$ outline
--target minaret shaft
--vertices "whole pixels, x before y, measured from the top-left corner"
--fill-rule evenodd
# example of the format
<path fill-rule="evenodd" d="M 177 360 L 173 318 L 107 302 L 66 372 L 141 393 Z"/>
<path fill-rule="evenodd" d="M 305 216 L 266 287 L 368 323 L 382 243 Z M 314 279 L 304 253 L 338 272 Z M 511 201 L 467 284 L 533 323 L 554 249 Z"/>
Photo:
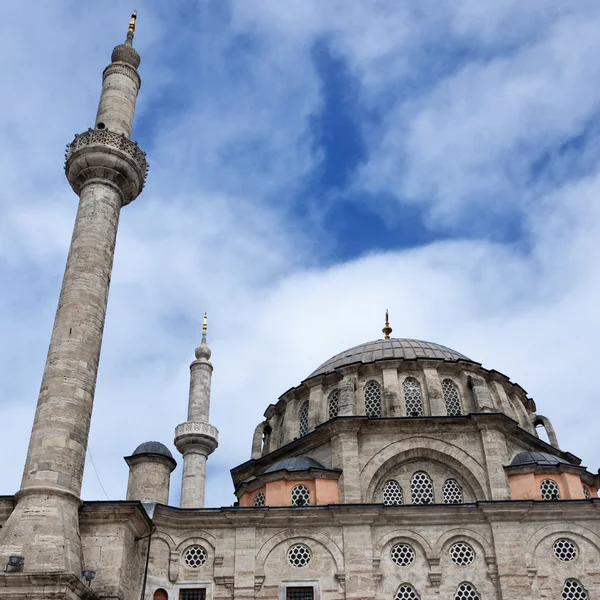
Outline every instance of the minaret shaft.
<path fill-rule="evenodd" d="M 206 342 L 206 331 L 207 325 L 205 314 L 203 329 L 202 343 L 195 351 L 196 359 L 190 364 L 190 381 L 188 411 L 188 421 L 177 426 L 175 433 L 175 444 L 177 448 L 183 455 L 183 472 L 180 504 L 181 508 L 202 508 L 204 504 L 206 472 L 206 462 L 208 457 L 216 448 L 218 444 L 218 430 L 209 423 L 211 381 L 213 368 L 209 360 L 211 352 Z"/>
<path fill-rule="evenodd" d="M 80 496 L 117 233 L 121 207 L 135 199 L 143 188 L 147 166 L 145 155 L 129 137 L 140 79 L 136 69 L 141 59 L 131 44 L 133 33 L 130 27 L 126 43 L 113 49 L 111 65 L 105 70 L 99 112 L 105 122 L 77 136 L 68 147 L 65 168 L 69 183 L 80 199 L 39 396 L 20 490 L 16 495 L 16 506 L 0 531 L 0 564 L 6 564 L 8 555 L 17 554 L 25 558 L 24 571 L 81 574 L 81 543 L 79 533 Z"/>

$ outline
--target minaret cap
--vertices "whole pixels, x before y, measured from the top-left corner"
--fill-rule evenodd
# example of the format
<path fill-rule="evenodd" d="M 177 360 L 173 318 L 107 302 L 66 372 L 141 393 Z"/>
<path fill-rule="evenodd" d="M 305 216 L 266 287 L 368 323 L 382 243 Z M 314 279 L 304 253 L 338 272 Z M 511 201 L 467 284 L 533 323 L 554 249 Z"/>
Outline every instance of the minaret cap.
<path fill-rule="evenodd" d="M 207 312 L 204 315 L 202 330 L 202 339 L 201 344 L 195 351 L 195 355 L 198 360 L 202 359 L 209 360 L 211 356 L 211 351 L 207 344 Z"/>
<path fill-rule="evenodd" d="M 389 325 L 389 314 L 387 309 L 386 308 L 385 317 L 385 325 L 382 331 L 384 334 L 384 339 L 389 340 L 390 338 L 390 334 L 391 334 L 393 330 L 392 329 Z"/>
<path fill-rule="evenodd" d="M 136 70 L 139 65 L 141 60 L 137 51 L 133 48 L 132 44 L 134 37 L 137 15 L 137 11 L 134 11 L 131 16 L 126 37 L 125 43 L 117 46 L 113 49 L 111 59 L 112 63 L 119 62 L 123 62 L 133 66 Z"/>

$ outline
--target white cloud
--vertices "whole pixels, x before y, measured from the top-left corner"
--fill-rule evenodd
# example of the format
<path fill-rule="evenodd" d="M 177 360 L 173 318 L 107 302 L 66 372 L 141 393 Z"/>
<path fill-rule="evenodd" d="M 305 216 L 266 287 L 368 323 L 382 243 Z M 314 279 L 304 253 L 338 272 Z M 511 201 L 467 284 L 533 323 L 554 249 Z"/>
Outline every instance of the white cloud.
<path fill-rule="evenodd" d="M 542 4 L 488 3 L 451 3 L 431 13 L 388 2 L 367 3 L 277 2 L 241 2 L 233 2 L 230 22 L 200 39 L 171 39 L 158 3 L 141 6 L 138 33 L 143 79 L 137 123 L 153 121 L 148 148 L 152 167 L 147 190 L 122 215 L 90 441 L 95 464 L 111 498 L 124 498 L 127 474 L 123 457 L 148 438 L 171 444 L 174 427 L 186 417 L 188 366 L 199 339 L 201 314 L 208 309 L 214 362 L 212 421 L 221 430 L 221 446 L 209 461 L 208 504 L 232 503 L 228 469 L 249 458 L 252 433 L 265 408 L 327 358 L 345 348 L 379 336 L 383 309 L 390 308 L 394 334 L 444 343 L 513 377 L 535 397 L 540 412 L 553 419 L 561 443 L 595 469 L 600 460 L 593 443 L 598 412 L 593 374 L 599 320 L 594 302 L 600 288 L 595 266 L 599 255 L 598 174 L 535 194 L 505 171 L 509 161 L 526 161 L 538 151 L 580 131 L 598 108 L 596 81 L 596 8 L 581 4 L 580 10 L 543 9 Z M 3 470 L 0 494 L 17 490 L 75 210 L 75 199 L 61 173 L 63 144 L 92 122 L 102 69 L 107 61 L 123 8 L 115 2 L 77 12 L 39 7 L 33 21 L 14 6 L 11 20 L 0 23 L 0 53 L 8 95 L 0 99 L 7 141 L 0 144 L 3 191 L 0 201 L 0 406 L 0 439 L 13 456 Z M 360 83 L 361 108 L 379 107 L 382 119 L 365 127 L 368 160 L 361 184 L 419 198 L 435 215 L 432 226 L 471 218 L 472 205 L 483 203 L 490 193 L 506 192 L 506 203 L 521 206 L 527 247 L 481 240 L 450 239 L 410 250 L 373 254 L 323 267 L 332 239 L 322 241 L 322 231 L 290 218 L 290 207 L 321 155 L 312 148 L 307 120 L 323 103 L 309 53 L 314 39 L 327 34 Z M 398 88 L 427 64 L 427 42 L 444 31 L 500 53 L 485 60 L 469 57 L 417 95 L 398 100 Z M 199 79 L 198 86 L 187 86 L 183 108 L 159 111 L 162 96 L 179 84 L 175 74 Z M 232 49 L 242 36 L 259 36 L 243 71 L 235 73 Z M 185 44 L 186 71 L 173 71 L 170 51 L 175 43 Z M 84 486 L 85 498 L 104 497 L 88 464 Z M 518 28 L 510 26 L 513 14 L 519 14 Z"/>

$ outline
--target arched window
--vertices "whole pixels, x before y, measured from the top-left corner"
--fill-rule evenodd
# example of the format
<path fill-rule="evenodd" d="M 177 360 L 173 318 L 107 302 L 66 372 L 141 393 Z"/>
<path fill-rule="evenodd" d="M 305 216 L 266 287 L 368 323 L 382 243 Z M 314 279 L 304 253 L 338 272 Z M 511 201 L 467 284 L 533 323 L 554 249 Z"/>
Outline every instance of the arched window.
<path fill-rule="evenodd" d="M 454 479 L 447 479 L 443 486 L 443 499 L 445 504 L 463 504 L 463 496 L 462 489 L 459 483 Z"/>
<path fill-rule="evenodd" d="M 406 415 L 410 417 L 417 417 L 423 415 L 423 405 L 420 385 L 416 379 L 412 378 L 406 378 L 403 384 L 403 388 L 406 410 Z"/>
<path fill-rule="evenodd" d="M 329 394 L 328 401 L 328 412 L 329 420 L 338 416 L 339 408 L 339 390 L 335 389 Z"/>
<path fill-rule="evenodd" d="M 393 600 L 420 600 L 420 597 L 415 590 L 412 585 L 404 583 L 405 584 L 400 585 Z"/>
<path fill-rule="evenodd" d="M 560 495 L 559 488 L 557 482 L 551 479 L 545 479 L 541 481 L 540 486 L 541 496 L 542 500 L 560 500 Z"/>
<path fill-rule="evenodd" d="M 458 587 L 455 595 L 453 600 L 481 600 L 479 595 L 476 589 L 472 584 L 467 582 L 462 582 Z"/>
<path fill-rule="evenodd" d="M 590 489 L 587 485 L 583 484 L 582 483 L 582 487 L 585 500 L 586 499 L 591 499 L 591 493 Z"/>
<path fill-rule="evenodd" d="M 394 480 L 388 480 L 383 489 L 383 501 L 384 505 L 399 505 L 403 504 L 403 494 L 402 489 L 398 482 Z"/>
<path fill-rule="evenodd" d="M 586 591 L 578 580 L 574 579 L 567 579 L 563 587 L 561 598 L 564 600 L 588 600 L 589 597 Z"/>
<path fill-rule="evenodd" d="M 450 379 L 445 379 L 442 383 L 442 390 L 448 416 L 458 416 L 462 414 L 460 399 L 460 397 L 457 386 Z"/>
<path fill-rule="evenodd" d="M 160 588 L 155 591 L 153 596 L 153 600 L 168 600 L 168 594 L 165 589 Z"/>
<path fill-rule="evenodd" d="M 263 492 L 259 492 L 254 496 L 253 505 L 256 507 L 264 507 L 265 505 L 265 493 Z"/>
<path fill-rule="evenodd" d="M 414 473 L 411 479 L 411 498 L 413 504 L 434 504 L 434 495 L 432 482 L 428 474 L 423 471 L 419 471 Z"/>
<path fill-rule="evenodd" d="M 292 506 L 305 506 L 310 505 L 310 491 L 307 486 L 302 484 L 298 484 L 292 488 L 291 493 L 291 502 Z"/>
<path fill-rule="evenodd" d="M 364 390 L 365 412 L 368 417 L 381 417 L 381 390 L 379 384 L 375 381 L 369 381 L 366 385 Z"/>
<path fill-rule="evenodd" d="M 304 402 L 300 410 L 299 415 L 299 435 L 302 437 L 308 433 L 308 402 Z"/>

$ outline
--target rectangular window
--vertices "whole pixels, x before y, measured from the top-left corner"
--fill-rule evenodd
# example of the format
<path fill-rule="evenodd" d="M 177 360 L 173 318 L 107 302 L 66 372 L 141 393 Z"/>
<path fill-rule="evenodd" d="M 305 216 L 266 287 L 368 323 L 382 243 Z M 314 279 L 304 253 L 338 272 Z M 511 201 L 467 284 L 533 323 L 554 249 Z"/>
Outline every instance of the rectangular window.
<path fill-rule="evenodd" d="M 286 600 L 313 600 L 314 596 L 313 595 L 314 588 L 312 586 L 308 587 L 290 587 L 286 588 Z"/>
<path fill-rule="evenodd" d="M 179 600 L 205 600 L 206 594 L 206 588 L 201 588 L 199 589 L 181 589 L 180 591 Z"/>

